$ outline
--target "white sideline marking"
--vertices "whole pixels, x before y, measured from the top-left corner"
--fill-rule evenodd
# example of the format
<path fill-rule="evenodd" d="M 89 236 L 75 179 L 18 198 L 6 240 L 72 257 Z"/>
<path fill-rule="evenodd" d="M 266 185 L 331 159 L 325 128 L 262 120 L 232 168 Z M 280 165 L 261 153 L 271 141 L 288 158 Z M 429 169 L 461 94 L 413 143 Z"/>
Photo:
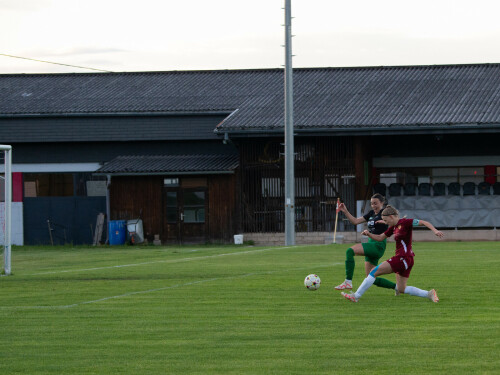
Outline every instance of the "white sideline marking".
<path fill-rule="evenodd" d="M 498 251 L 498 249 L 451 249 L 447 250 L 443 250 L 445 251 L 460 252 L 471 252 L 490 251 Z M 429 251 L 434 252 L 437 250 L 429 249 L 417 249 L 417 252 L 424 252 Z"/>
<path fill-rule="evenodd" d="M 27 274 L 26 276 L 44 275 L 62 273 L 79 272 L 101 270 L 106 269 L 119 268 L 140 266 L 144 265 L 160 263 L 177 263 L 186 261 L 186 262 L 190 261 L 227 256 L 254 253 L 267 251 L 272 250 L 278 250 L 292 248 L 291 246 L 287 247 L 277 247 L 261 249 L 230 253 L 226 253 L 214 255 L 209 255 L 205 256 L 184 258 L 178 259 L 162 260 L 130 264 L 110 266 L 99 267 L 82 269 L 51 271 L 31 274 Z M 305 246 L 298 246 L 295 248 L 303 247 Z"/>
<path fill-rule="evenodd" d="M 105 297 L 99 299 L 80 302 L 68 305 L 44 306 L 0 306 L 0 310 L 15 309 L 67 309 L 83 305 L 107 301 L 108 300 L 122 298 L 141 294 L 145 294 L 192 285 L 227 279 L 243 278 L 253 276 L 270 274 L 282 272 L 287 272 L 307 269 L 316 268 L 322 268 L 342 265 L 345 263 L 341 262 L 342 263 L 336 263 L 325 265 L 313 266 L 283 270 L 276 271 L 258 272 L 239 275 L 224 277 L 214 278 L 190 282 L 182 284 L 176 284 L 171 286 L 140 291 L 135 291 L 113 296 Z"/>

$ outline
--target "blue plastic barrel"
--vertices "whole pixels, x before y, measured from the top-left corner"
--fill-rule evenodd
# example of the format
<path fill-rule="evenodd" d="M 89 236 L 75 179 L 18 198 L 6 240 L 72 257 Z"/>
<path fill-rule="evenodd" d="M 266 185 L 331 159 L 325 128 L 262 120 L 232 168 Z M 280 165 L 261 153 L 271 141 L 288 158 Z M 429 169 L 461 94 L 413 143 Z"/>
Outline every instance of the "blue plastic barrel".
<path fill-rule="evenodd" d="M 112 245 L 121 245 L 125 244 L 126 236 L 126 221 L 124 220 L 116 220 L 114 221 L 109 221 L 109 244 Z"/>

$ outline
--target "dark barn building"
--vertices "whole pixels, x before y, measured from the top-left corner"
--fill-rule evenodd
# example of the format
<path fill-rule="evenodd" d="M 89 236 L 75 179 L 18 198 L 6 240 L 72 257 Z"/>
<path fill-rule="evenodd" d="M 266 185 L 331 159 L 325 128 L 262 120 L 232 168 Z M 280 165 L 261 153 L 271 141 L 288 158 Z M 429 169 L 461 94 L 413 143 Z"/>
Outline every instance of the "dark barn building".
<path fill-rule="evenodd" d="M 146 235 L 150 240 L 157 233 L 164 242 L 230 242 L 234 234 L 282 233 L 284 229 L 283 97 L 283 69 L 253 70 L 23 75 L 0 75 L 0 143 L 13 144 L 14 168 L 24 214 L 25 243 L 47 243 L 47 218 L 64 227 L 67 242 L 90 243 L 92 225 L 98 212 L 109 212 L 110 220 L 142 218 Z M 473 184 L 473 202 L 467 205 L 470 215 L 452 223 L 449 216 L 441 216 L 440 226 L 497 228 L 497 219 L 485 220 L 475 217 L 495 216 L 483 208 L 500 209 L 497 177 L 500 165 L 500 64 L 433 66 L 294 69 L 296 233 L 330 233 L 333 229 L 336 200 L 339 196 L 353 213 L 362 211 L 362 206 L 377 188 L 410 212 L 420 213 L 416 203 L 427 199 L 442 212 L 456 210 L 452 184 L 458 184 L 461 201 L 468 202 L 469 183 Z M 338 230 L 347 233 L 356 233 L 351 225 L 343 219 Z M 438 199 L 443 184 L 445 203 Z"/>

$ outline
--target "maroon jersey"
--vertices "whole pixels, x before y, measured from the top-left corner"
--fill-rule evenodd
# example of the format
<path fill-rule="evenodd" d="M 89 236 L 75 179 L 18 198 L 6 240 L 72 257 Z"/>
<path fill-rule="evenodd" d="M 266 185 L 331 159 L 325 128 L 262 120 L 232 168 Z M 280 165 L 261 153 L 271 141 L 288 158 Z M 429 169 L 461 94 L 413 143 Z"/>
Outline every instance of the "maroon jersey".
<path fill-rule="evenodd" d="M 396 243 L 396 256 L 407 257 L 411 257 L 415 256 L 412 250 L 412 235 L 413 225 L 418 225 L 419 220 L 409 219 L 404 218 L 399 220 L 395 226 L 391 227 L 383 233 L 388 237 L 394 235 Z"/>

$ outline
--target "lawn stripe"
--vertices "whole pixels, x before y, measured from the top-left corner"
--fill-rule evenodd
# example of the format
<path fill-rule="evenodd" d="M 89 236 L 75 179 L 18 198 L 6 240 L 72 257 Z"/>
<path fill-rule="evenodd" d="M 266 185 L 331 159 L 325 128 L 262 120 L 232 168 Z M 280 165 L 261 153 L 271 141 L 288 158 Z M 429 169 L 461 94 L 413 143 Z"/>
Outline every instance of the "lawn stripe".
<path fill-rule="evenodd" d="M 30 274 L 24 276 L 33 276 L 54 274 L 63 273 L 93 271 L 107 269 L 117 268 L 132 267 L 152 264 L 163 263 L 174 263 L 187 262 L 197 260 L 202 260 L 212 258 L 235 255 L 242 255 L 268 251 L 273 250 L 279 250 L 292 248 L 294 246 L 290 246 L 286 247 L 276 247 L 238 252 L 218 254 L 216 255 L 211 255 L 196 257 L 183 258 L 179 259 L 162 260 L 145 262 L 129 264 L 109 266 L 89 268 L 85 269 L 61 270 L 56 271 L 52 271 Z M 297 246 L 293 248 L 299 248 L 305 246 Z"/>
<path fill-rule="evenodd" d="M 213 278 L 180 284 L 176 284 L 171 286 L 151 289 L 147 290 L 130 292 L 118 295 L 105 297 L 96 300 L 84 301 L 68 305 L 44 306 L 0 306 L 0 310 L 19 309 L 66 309 L 88 304 L 103 302 L 108 300 L 122 298 L 142 294 L 146 294 L 166 290 L 210 282 L 214 281 L 232 279 L 249 277 L 253 276 L 273 274 L 283 272 L 288 272 L 301 270 L 315 268 L 321 268 L 344 265 L 344 262 L 330 264 L 326 265 L 320 265 L 297 268 L 282 270 L 249 273 L 224 277 Z"/>

